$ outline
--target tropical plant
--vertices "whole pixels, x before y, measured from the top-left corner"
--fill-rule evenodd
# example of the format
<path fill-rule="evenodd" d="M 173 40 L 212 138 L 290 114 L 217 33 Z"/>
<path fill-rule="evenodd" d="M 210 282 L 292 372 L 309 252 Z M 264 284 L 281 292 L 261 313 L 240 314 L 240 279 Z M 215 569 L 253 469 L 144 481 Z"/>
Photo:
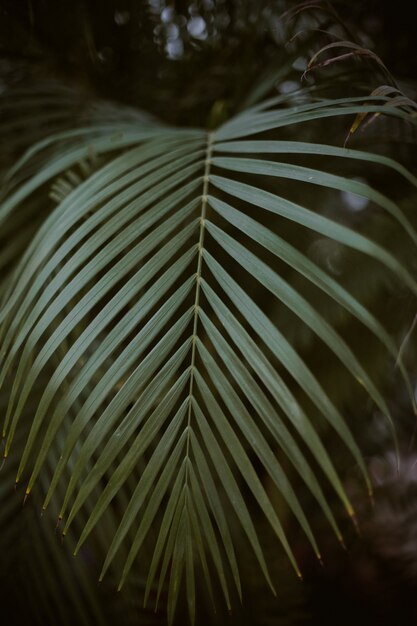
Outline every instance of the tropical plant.
<path fill-rule="evenodd" d="M 390 155 L 343 147 L 343 140 L 354 119 L 353 132 L 368 114 L 387 116 L 412 129 L 417 125 L 412 103 L 387 90 L 333 98 L 311 83 L 290 93 L 270 93 L 277 80 L 276 68 L 262 77 L 238 112 L 212 130 L 170 126 L 128 106 L 92 100 L 51 80 L 11 88 L 2 94 L 3 180 L 0 209 L 1 339 L 0 397 L 4 411 L 4 477 L 13 472 L 35 498 L 76 540 L 75 554 L 89 544 L 104 558 L 100 579 L 110 570 L 121 588 L 145 577 L 144 603 L 166 597 L 168 620 L 172 622 L 183 587 L 190 618 L 194 622 L 200 574 L 212 599 L 219 589 L 229 610 L 241 592 L 240 545 L 249 545 L 268 585 L 275 590 L 257 523 L 261 510 L 299 578 L 302 574 L 288 536 L 287 516 L 290 511 L 320 561 L 320 548 L 300 494 L 310 492 L 338 540 L 343 543 L 334 493 L 350 518 L 355 515 L 327 439 L 330 426 L 353 458 L 371 495 L 372 487 L 364 460 L 342 408 L 349 394 L 368 398 L 393 427 L 390 409 L 383 392 L 382 366 L 363 363 L 363 348 L 375 346 L 376 361 L 395 361 L 413 404 L 412 386 L 396 343 L 372 301 L 400 287 L 417 295 L 412 256 L 417 235 L 406 200 L 415 196 L 417 178 Z M 60 561 L 68 592 L 78 596 L 83 623 L 106 623 L 91 594 L 81 581 L 83 560 L 75 571 Z M 394 199 L 368 181 L 381 169 L 398 185 Z M 354 224 L 342 202 L 359 197 L 368 208 Z M 313 252 L 325 244 L 338 253 L 343 272 Z M 342 382 L 342 400 L 336 399 L 331 377 L 323 376 L 323 359 Z M 334 142 L 316 142 L 329 121 L 335 130 Z M 372 279 L 365 287 L 359 281 L 372 268 Z M 1 511 L 0 524 L 10 519 L 10 512 Z"/>

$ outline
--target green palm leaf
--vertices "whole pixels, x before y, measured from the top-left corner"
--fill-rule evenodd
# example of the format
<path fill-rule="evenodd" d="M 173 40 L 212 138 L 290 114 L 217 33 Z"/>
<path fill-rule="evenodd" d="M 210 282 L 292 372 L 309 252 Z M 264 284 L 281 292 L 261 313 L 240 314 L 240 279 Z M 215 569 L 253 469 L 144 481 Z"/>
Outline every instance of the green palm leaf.
<path fill-rule="evenodd" d="M 195 576 L 201 570 L 210 589 L 212 565 L 229 608 L 231 580 L 241 594 L 240 574 L 229 516 L 230 509 L 248 539 L 267 582 L 273 587 L 251 507 L 243 494 L 248 490 L 270 524 L 297 573 L 301 576 L 286 530 L 256 468 L 261 466 L 299 523 L 318 559 L 321 551 L 283 459 L 288 460 L 312 494 L 339 540 L 343 540 L 328 499 L 329 484 L 351 517 L 355 514 L 313 415 L 306 409 L 305 400 L 332 426 L 353 457 L 371 491 L 365 464 L 355 439 L 340 410 L 319 379 L 263 304 L 262 294 L 292 312 L 365 391 L 390 422 L 390 411 L 377 383 L 338 329 L 291 281 L 288 268 L 354 318 L 383 345 L 389 358 L 397 357 L 397 345 L 371 310 L 287 237 L 286 224 L 305 236 L 324 236 L 380 264 L 414 294 L 417 283 L 403 262 L 388 247 L 328 216 L 285 197 L 282 181 L 357 194 L 376 205 L 404 230 L 411 246 L 417 243 L 415 229 L 396 203 L 369 185 L 321 169 L 278 161 L 282 154 L 336 157 L 354 164 L 364 162 L 389 169 L 416 188 L 417 180 L 403 166 L 384 156 L 319 144 L 265 139 L 261 134 L 316 120 L 373 111 L 409 119 L 403 111 L 387 107 L 385 98 L 348 98 L 333 101 L 321 100 L 295 106 L 277 99 L 247 109 L 213 133 L 169 128 L 129 110 L 102 106 L 93 114 L 80 113 L 78 126 L 59 130 L 31 146 L 6 174 L 4 196 L 0 205 L 0 237 L 10 236 L 10 218 L 23 222 L 44 203 L 42 221 L 15 234 L 0 261 L 8 273 L 2 288 L 0 385 L 9 391 L 4 424 L 7 457 L 29 406 L 33 408 L 17 473 L 18 482 L 28 473 L 27 494 L 40 479 L 46 482 L 44 508 L 57 498 L 65 535 L 72 526 L 78 535 L 77 552 L 94 529 L 98 533 L 107 511 L 114 510 L 116 520 L 108 544 L 101 576 L 123 555 L 121 586 L 155 530 L 145 602 L 158 575 L 158 598 L 168 576 L 168 617 L 172 621 L 180 591 L 184 586 L 191 620 L 195 613 Z M 47 90 L 21 96 L 22 118 L 27 108 L 48 97 Z M 58 93 L 57 121 L 75 117 Z M 35 404 L 34 394 L 47 370 L 49 375 Z M 84 163 L 92 154 L 101 158 L 89 170 Z M 408 376 L 400 360 L 401 373 L 410 391 Z"/>

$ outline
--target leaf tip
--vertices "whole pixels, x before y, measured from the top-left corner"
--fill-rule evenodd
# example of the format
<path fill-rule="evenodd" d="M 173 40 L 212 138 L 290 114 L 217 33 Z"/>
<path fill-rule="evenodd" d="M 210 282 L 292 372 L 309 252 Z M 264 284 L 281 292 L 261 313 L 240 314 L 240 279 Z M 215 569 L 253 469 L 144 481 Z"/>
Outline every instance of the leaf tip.
<path fill-rule="evenodd" d="M 342 536 L 338 537 L 338 540 L 340 544 L 343 549 L 343 550 L 347 551 L 347 547 L 344 540 Z"/>
<path fill-rule="evenodd" d="M 361 535 L 361 533 L 357 518 L 354 512 L 352 512 L 352 514 L 350 516 L 356 532 L 360 537 Z"/>

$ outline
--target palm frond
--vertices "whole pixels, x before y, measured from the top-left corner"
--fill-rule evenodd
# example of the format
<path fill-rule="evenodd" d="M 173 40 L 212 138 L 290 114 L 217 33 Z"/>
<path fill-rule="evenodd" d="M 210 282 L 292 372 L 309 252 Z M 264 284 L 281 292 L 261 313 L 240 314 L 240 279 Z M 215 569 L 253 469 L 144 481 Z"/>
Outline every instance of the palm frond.
<path fill-rule="evenodd" d="M 319 168 L 279 160 L 283 155 L 336 158 L 358 166 L 366 162 L 400 175 L 411 188 L 417 186 L 416 178 L 391 158 L 335 146 L 280 140 L 280 132 L 298 124 L 367 112 L 380 112 L 411 121 L 405 111 L 387 106 L 385 97 L 314 101 L 299 105 L 271 101 L 246 110 L 213 133 L 167 127 L 129 111 L 103 107 L 72 129 L 54 133 L 30 147 L 6 175 L 6 193 L 0 205 L 0 233 L 14 236 L 1 264 L 9 267 L 0 312 L 1 363 L 0 384 L 10 390 L 4 422 L 5 454 L 7 458 L 28 405 L 33 412 L 17 472 L 17 482 L 28 476 L 27 495 L 42 476 L 48 478 L 44 507 L 59 497 L 65 535 L 80 518 L 77 552 L 111 507 L 117 517 L 101 576 L 124 551 L 122 586 L 151 532 L 156 528 L 145 601 L 159 572 L 158 598 L 165 578 L 169 576 L 168 615 L 172 621 L 181 588 L 185 586 L 189 615 L 195 619 L 195 573 L 201 570 L 210 586 L 211 564 L 230 607 L 230 581 L 241 587 L 229 510 L 245 533 L 269 586 L 274 589 L 254 519 L 254 511 L 244 494 L 249 493 L 270 524 L 298 576 L 302 576 L 285 529 L 259 474 L 269 475 L 320 560 L 320 549 L 282 458 L 288 460 L 313 495 L 339 540 L 343 539 L 329 502 L 329 485 L 350 516 L 355 516 L 337 469 L 323 443 L 317 423 L 305 406 L 309 404 L 331 425 L 353 457 L 371 491 L 366 467 L 354 435 L 322 382 L 280 328 L 280 318 L 270 315 L 266 301 L 280 302 L 316 337 L 364 390 L 389 421 L 391 413 L 377 383 L 339 331 L 306 296 L 291 284 L 288 268 L 354 318 L 381 343 L 392 361 L 397 355 L 397 345 L 372 311 L 297 245 L 297 237 L 323 236 L 381 265 L 415 295 L 417 284 L 410 270 L 391 249 L 337 219 L 308 204 L 310 184 L 324 190 L 357 194 L 386 214 L 412 248 L 417 242 L 414 226 L 394 201 L 367 184 Z M 46 201 L 41 222 L 22 236 L 9 228 L 10 218 L 26 220 Z M 295 182 L 306 200 L 300 203 L 286 196 L 286 185 Z M 46 369 L 51 373 L 38 400 L 33 401 L 35 391 Z M 102 158 L 90 170 L 82 165 L 92 154 Z M 56 450 L 56 463 L 45 473 L 52 449 Z M 403 365 L 399 362 L 404 381 L 411 388 Z"/>

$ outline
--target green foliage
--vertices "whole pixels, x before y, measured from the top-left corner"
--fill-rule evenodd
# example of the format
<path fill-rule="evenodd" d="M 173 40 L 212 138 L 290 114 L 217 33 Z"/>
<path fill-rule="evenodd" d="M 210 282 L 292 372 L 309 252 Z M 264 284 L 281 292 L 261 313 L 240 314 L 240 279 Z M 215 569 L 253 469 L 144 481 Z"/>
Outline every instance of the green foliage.
<path fill-rule="evenodd" d="M 387 155 L 343 147 L 341 119 L 380 113 L 415 126 L 416 118 L 385 95 L 329 98 L 312 88 L 264 99 L 271 87 L 269 75 L 263 90 L 258 84 L 241 111 L 212 130 L 173 127 L 121 105 L 92 102 L 51 82 L 8 91 L 2 96 L 3 134 L 7 139 L 0 210 L 1 344 L 0 378 L 5 444 L 2 489 L 11 482 L 11 471 L 34 497 L 35 509 L 52 507 L 66 534 L 76 537 L 75 554 L 90 544 L 103 559 L 100 580 L 107 572 L 124 589 L 136 575 L 147 579 L 141 586 L 145 605 L 154 597 L 165 605 L 171 623 L 183 591 L 191 622 L 196 618 L 202 578 L 208 595 L 231 610 L 242 592 L 240 545 L 245 541 L 271 589 L 276 588 L 260 534 L 262 512 L 298 577 L 302 575 L 288 532 L 288 515 L 295 519 L 319 560 L 320 548 L 300 493 L 308 490 L 338 540 L 343 542 L 337 505 L 355 517 L 334 455 L 325 438 L 333 431 L 358 468 L 370 494 L 373 490 L 357 440 L 325 375 L 310 359 L 315 353 L 330 361 L 347 388 L 369 398 L 392 427 L 392 418 L 381 384 L 380 371 L 365 360 L 346 329 L 351 322 L 392 363 L 398 356 L 398 346 L 367 295 L 349 283 L 351 276 L 375 267 L 373 288 L 378 294 L 396 286 L 416 296 L 417 286 L 409 261 L 417 241 L 417 234 L 397 192 L 395 199 L 358 177 L 369 167 L 393 177 L 406 195 L 416 194 L 417 180 L 407 169 Z M 353 270 L 339 276 L 311 254 L 312 246 L 325 240 L 338 247 Z M 106 623 L 88 578 L 77 610 L 86 623 Z M 69 571 L 52 539 L 50 545 L 69 594 L 78 599 L 82 566 Z M 340 211 L 344 194 L 364 199 L 370 217 L 356 224 Z M 339 133 L 334 142 L 325 143 L 312 139 L 329 122 Z M 414 398 L 402 359 L 398 359 L 402 382 Z M 45 571 L 44 541 L 34 542 Z M 8 525 L 9 514 L 1 512 L 0 525 Z"/>

